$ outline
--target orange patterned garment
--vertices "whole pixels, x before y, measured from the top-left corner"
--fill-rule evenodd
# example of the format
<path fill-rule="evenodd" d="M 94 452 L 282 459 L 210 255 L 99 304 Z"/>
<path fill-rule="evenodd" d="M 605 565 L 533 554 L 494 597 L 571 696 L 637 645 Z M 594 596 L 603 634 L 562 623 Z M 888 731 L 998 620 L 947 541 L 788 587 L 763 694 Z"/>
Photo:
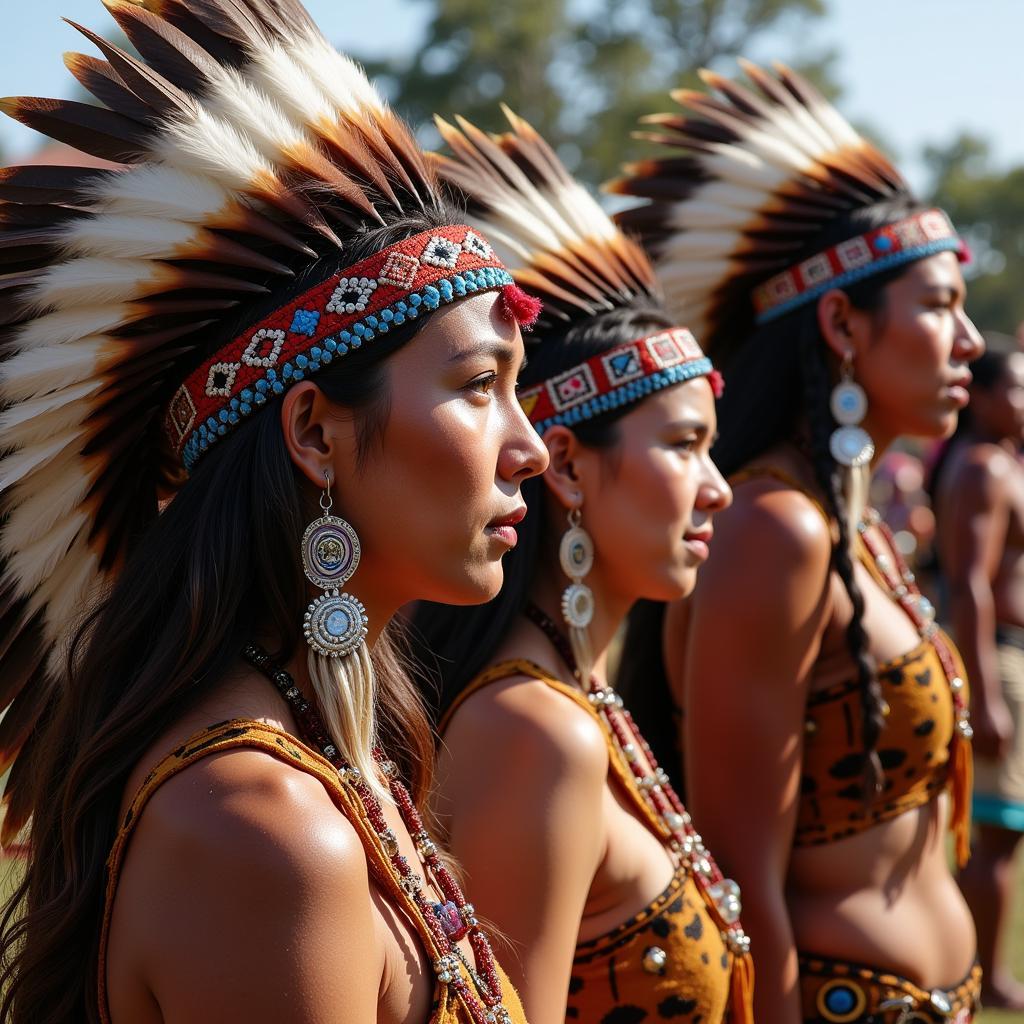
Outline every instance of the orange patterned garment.
<path fill-rule="evenodd" d="M 102 1024 L 111 1024 L 106 989 L 106 956 L 112 912 L 120 873 L 131 837 L 148 801 L 160 785 L 203 757 L 233 749 L 257 749 L 269 754 L 298 770 L 308 773 L 320 781 L 338 809 L 353 825 L 361 839 L 372 874 L 385 881 L 392 876 L 389 860 L 353 788 L 342 780 L 333 765 L 290 734 L 255 720 L 241 719 L 227 722 L 202 730 L 169 755 L 148 775 L 125 815 L 107 863 L 108 873 L 98 968 L 99 1013 Z M 426 1024 L 472 1024 L 471 1014 L 453 988 L 438 981 L 435 988 L 432 1009 Z M 431 963 L 440 955 L 425 924 L 420 920 L 417 906 L 396 883 L 383 893 L 413 923 Z M 500 966 L 495 965 L 502 983 L 503 1003 L 510 1016 L 510 1024 L 526 1024 L 519 998 Z M 473 980 L 465 975 L 471 987 Z"/>
<path fill-rule="evenodd" d="M 902 658 L 878 666 L 878 675 L 889 710 L 877 749 L 885 775 L 884 790 L 870 806 L 865 806 L 862 784 L 863 764 L 862 718 L 859 683 L 851 681 L 811 694 L 806 709 L 804 753 L 795 846 L 819 845 L 850 836 L 927 803 L 949 784 L 950 748 L 954 733 L 954 708 L 951 692 L 936 651 L 927 639 Z"/>

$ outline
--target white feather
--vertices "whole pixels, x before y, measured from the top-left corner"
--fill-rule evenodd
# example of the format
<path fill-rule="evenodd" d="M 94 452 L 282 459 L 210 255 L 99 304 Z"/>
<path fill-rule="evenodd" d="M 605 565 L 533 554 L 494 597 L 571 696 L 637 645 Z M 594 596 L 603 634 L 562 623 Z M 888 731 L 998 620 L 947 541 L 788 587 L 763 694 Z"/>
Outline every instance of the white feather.
<path fill-rule="evenodd" d="M 27 401 L 96 378 L 101 371 L 105 359 L 111 355 L 114 344 L 110 338 L 99 335 L 77 340 L 60 346 L 40 347 L 24 351 L 0 364 L 0 397 L 9 402 Z"/>
<path fill-rule="evenodd" d="M 101 179 L 90 191 L 104 212 L 126 216 L 162 217 L 198 223 L 206 223 L 231 206 L 233 199 L 230 192 L 209 178 L 164 164 L 141 166 Z"/>
<path fill-rule="evenodd" d="M 75 387 L 63 389 L 58 403 L 53 395 L 48 395 L 10 407 L 0 414 L 0 438 L 4 447 L 18 448 L 41 442 L 81 423 L 90 410 L 84 399 L 102 386 L 102 381 L 88 380 Z"/>
<path fill-rule="evenodd" d="M 30 446 L 0 459 L 0 494 L 38 468 L 46 464 L 71 445 L 80 441 L 80 434 L 71 431 L 51 439 L 44 443 Z"/>
<path fill-rule="evenodd" d="M 64 244 L 68 252 L 73 255 L 111 258 L 155 260 L 159 259 L 182 258 L 189 248 L 200 240 L 205 229 L 193 223 L 135 215 L 101 215 L 94 218 L 84 219 L 73 223 L 65 234 Z"/>
<path fill-rule="evenodd" d="M 43 347 L 49 348 L 78 341 L 86 337 L 103 333 L 113 329 L 124 320 L 126 313 L 125 307 L 118 305 L 90 305 L 68 310 L 63 310 L 45 314 L 19 327 L 12 337 L 11 346 L 13 351 L 21 352 Z M 0 381 L 11 378 L 9 360 L 0 364 Z M 60 355 L 55 360 L 54 370 L 60 375 Z M 76 383 L 75 379 L 65 381 L 61 387 Z"/>
<path fill-rule="evenodd" d="M 55 521 L 44 535 L 28 546 L 17 548 L 8 558 L 6 569 L 16 581 L 21 592 L 28 593 L 34 590 L 46 579 L 52 575 L 57 566 L 66 556 L 73 541 L 81 530 L 88 530 L 92 512 L 79 508 Z"/>

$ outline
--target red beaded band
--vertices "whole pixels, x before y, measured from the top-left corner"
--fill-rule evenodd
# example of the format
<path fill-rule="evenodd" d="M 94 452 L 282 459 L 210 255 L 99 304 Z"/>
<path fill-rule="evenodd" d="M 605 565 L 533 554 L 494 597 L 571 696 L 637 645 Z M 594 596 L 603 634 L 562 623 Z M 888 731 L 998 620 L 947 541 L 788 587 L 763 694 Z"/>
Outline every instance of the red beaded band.
<path fill-rule="evenodd" d="M 758 324 L 767 322 L 818 297 L 829 289 L 844 287 L 874 274 L 941 251 L 954 251 L 964 260 L 968 251 L 944 211 L 934 208 L 913 215 L 837 244 L 770 278 L 755 289 L 752 296 Z"/>
<path fill-rule="evenodd" d="M 189 470 L 201 454 L 274 395 L 373 338 L 468 294 L 513 285 L 513 279 L 482 235 L 462 224 L 432 229 L 403 240 L 331 276 L 254 324 L 203 362 L 178 389 L 170 403 L 165 420 L 167 436 Z"/>
<path fill-rule="evenodd" d="M 617 346 L 522 392 L 520 402 L 530 421 L 541 436 L 553 424 L 569 425 L 593 418 L 618 407 L 638 401 L 652 392 L 678 382 L 700 376 L 713 376 L 712 385 L 717 395 L 721 394 L 721 379 L 688 329 L 673 328 Z"/>

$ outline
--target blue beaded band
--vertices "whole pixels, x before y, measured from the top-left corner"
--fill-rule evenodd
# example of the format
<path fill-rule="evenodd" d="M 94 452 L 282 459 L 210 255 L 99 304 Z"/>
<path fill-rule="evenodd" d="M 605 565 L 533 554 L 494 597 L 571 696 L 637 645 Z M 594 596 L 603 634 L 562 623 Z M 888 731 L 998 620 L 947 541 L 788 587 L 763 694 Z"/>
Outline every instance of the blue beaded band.
<path fill-rule="evenodd" d="M 657 391 L 675 384 L 711 373 L 713 368 L 710 358 L 705 357 L 669 367 L 630 382 L 562 412 L 534 424 L 537 433 L 542 436 L 548 428 L 556 424 L 569 426 L 598 417 L 619 407 L 637 402 Z"/>
<path fill-rule="evenodd" d="M 181 450 L 184 468 L 189 472 L 200 457 L 219 440 L 291 384 L 315 373 L 331 362 L 407 321 L 416 319 L 472 293 L 500 288 L 514 283 L 512 275 L 504 270 L 488 267 L 476 270 L 467 270 L 440 280 L 356 322 L 336 335 L 324 339 L 280 365 L 270 368 L 250 387 L 243 390 L 214 416 L 210 416 L 191 433 Z"/>
<path fill-rule="evenodd" d="M 960 252 L 963 246 L 962 240 L 954 236 L 935 240 L 886 256 L 880 257 L 865 265 L 839 274 L 756 316 L 755 323 L 761 325 L 772 321 L 818 298 L 833 288 L 842 288 L 901 265 L 946 251 Z"/>

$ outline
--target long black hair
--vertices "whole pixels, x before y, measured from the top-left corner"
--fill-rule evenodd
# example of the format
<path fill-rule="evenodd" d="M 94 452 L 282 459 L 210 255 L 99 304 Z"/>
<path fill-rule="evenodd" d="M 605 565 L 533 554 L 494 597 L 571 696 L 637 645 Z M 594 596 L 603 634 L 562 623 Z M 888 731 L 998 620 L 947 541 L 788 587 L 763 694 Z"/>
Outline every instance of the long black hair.
<path fill-rule="evenodd" d="M 28 1024 L 97 1021 L 97 958 L 104 899 L 105 863 L 116 835 L 121 801 L 131 771 L 156 739 L 207 695 L 258 632 L 276 638 L 275 660 L 288 660 L 300 642 L 306 587 L 298 551 L 303 528 L 316 513 L 316 498 L 289 458 L 279 422 L 279 406 L 273 402 L 204 455 L 191 477 L 161 513 L 155 508 L 110 594 L 79 631 L 65 673 L 38 726 L 38 740 L 15 766 L 27 784 L 32 821 L 31 848 L 26 870 L 0 916 L 0 1020 Z M 429 726 L 414 686 L 401 669 L 395 639 L 387 629 L 373 648 L 380 741 L 420 800 L 429 783 L 433 749 Z M 329 400 L 354 411 L 361 458 L 370 457 L 388 411 L 387 356 L 415 336 L 417 321 L 326 367 L 314 380 Z M 293 285 L 294 294 L 401 239 L 459 219 L 453 210 L 439 206 L 356 236 L 342 253 L 319 261 Z M 251 306 L 243 323 L 256 322 L 263 311 Z M 224 331 L 224 341 L 239 331 L 241 322 Z M 271 309 L 291 296 L 276 292 Z"/>
<path fill-rule="evenodd" d="M 456 608 L 424 602 L 417 608 L 410 633 L 414 654 L 426 678 L 423 690 L 434 695 L 433 710 L 438 719 L 493 656 L 505 635 L 525 607 L 537 568 L 543 538 L 547 529 L 542 477 L 534 477 L 524 482 L 521 493 L 529 511 L 517 528 L 519 543 L 504 559 L 504 582 L 499 595 L 486 605 Z M 546 331 L 529 339 L 528 362 L 521 376 L 521 386 L 528 387 L 621 344 L 672 326 L 667 314 L 647 300 L 636 299 L 630 306 L 617 308 L 571 324 L 563 332 Z M 583 444 L 599 450 L 612 450 L 619 440 L 617 421 L 633 406 L 626 405 L 570 428 Z"/>
<path fill-rule="evenodd" d="M 818 325 L 816 303 L 809 303 L 758 328 L 752 325 L 752 308 L 746 320 L 749 332 L 723 367 L 727 387 L 718 407 L 719 437 L 712 454 L 722 473 L 729 477 L 781 442 L 796 442 L 805 448 L 828 510 L 839 531 L 831 561 L 850 598 L 853 613 L 845 634 L 861 698 L 865 794 L 870 797 L 879 792 L 884 780 L 877 747 L 884 721 L 882 693 L 863 624 L 864 600 L 854 575 L 846 505 L 839 469 L 829 450 L 829 438 L 836 426 L 829 407 L 832 380 L 826 346 Z M 631 615 L 617 684 L 642 730 L 648 727 L 656 756 L 670 773 L 682 764 L 675 735 L 668 735 L 663 723 L 671 720 L 673 709 L 661 653 L 665 607 L 643 601 Z M 907 196 L 840 213 L 792 257 L 794 264 L 838 243 L 925 209 Z M 855 308 L 885 317 L 886 286 L 906 272 L 907 264 L 842 288 Z"/>

